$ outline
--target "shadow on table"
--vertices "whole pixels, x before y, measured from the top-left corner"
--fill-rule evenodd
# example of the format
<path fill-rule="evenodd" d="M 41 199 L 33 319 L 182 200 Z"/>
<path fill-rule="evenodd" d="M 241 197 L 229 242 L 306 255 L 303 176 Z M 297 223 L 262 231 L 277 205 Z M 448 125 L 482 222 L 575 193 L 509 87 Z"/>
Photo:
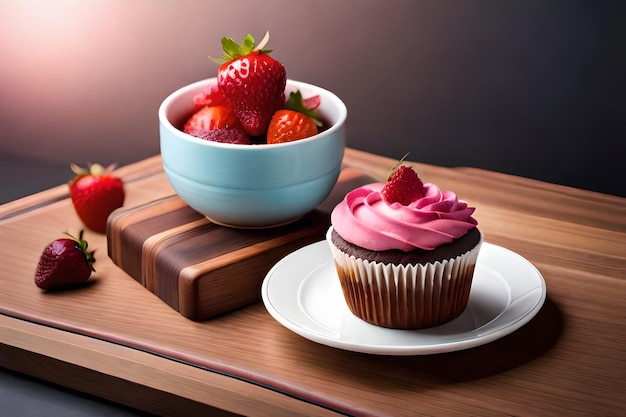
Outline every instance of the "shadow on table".
<path fill-rule="evenodd" d="M 478 347 L 461 351 L 428 356 L 414 357 L 409 362 L 414 370 L 427 373 L 443 382 L 463 382 L 486 377 L 507 371 L 523 365 L 541 356 L 552 348 L 557 342 L 562 331 L 563 324 L 562 317 L 557 305 L 548 298 L 539 312 L 530 322 L 513 333 L 495 341 Z"/>
<path fill-rule="evenodd" d="M 415 356 L 378 356 L 347 352 L 346 355 L 362 355 L 363 368 L 359 370 L 343 366 L 345 358 L 343 354 L 330 356 L 335 358 L 337 367 L 345 377 L 351 374 L 362 384 L 367 380 L 380 381 L 379 373 L 383 375 L 387 386 L 405 386 L 412 380 L 422 384 L 426 381 L 449 383 L 465 382 L 483 378 L 510 370 L 530 362 L 546 353 L 557 343 L 563 328 L 562 316 L 556 304 L 547 298 L 542 308 L 533 319 L 521 328 L 511 334 L 490 343 L 466 350 L 431 355 Z M 354 362 L 353 357 L 349 362 Z"/>

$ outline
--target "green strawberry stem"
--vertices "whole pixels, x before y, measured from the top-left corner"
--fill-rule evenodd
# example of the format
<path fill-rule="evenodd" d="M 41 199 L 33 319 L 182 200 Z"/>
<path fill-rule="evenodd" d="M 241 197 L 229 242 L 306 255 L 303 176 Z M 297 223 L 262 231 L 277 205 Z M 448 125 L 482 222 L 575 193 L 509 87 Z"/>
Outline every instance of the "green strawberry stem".
<path fill-rule="evenodd" d="M 84 230 L 80 230 L 78 238 L 74 236 L 67 232 L 63 233 L 69 237 L 77 243 L 77 248 L 82 251 L 85 255 L 86 261 L 89 265 L 92 271 L 95 272 L 94 265 L 95 259 L 94 255 L 95 251 L 87 251 L 88 246 L 88 242 L 83 239 Z"/>
<path fill-rule="evenodd" d="M 291 92 L 288 99 L 285 104 L 285 109 L 292 110 L 304 114 L 312 119 L 318 127 L 322 127 L 323 124 L 319 115 L 319 112 L 315 109 L 308 108 L 305 104 L 300 90 L 294 91 L 296 92 Z"/>
<path fill-rule="evenodd" d="M 237 58 L 243 57 L 252 53 L 257 52 L 263 54 L 268 54 L 273 51 L 269 49 L 267 50 L 261 49 L 269 42 L 269 30 L 259 44 L 255 48 L 255 40 L 249 33 L 245 36 L 241 44 L 239 44 L 231 38 L 227 37 L 223 37 L 221 41 L 223 52 L 223 56 L 219 58 L 209 57 L 210 59 L 219 64 L 225 63 Z"/>
<path fill-rule="evenodd" d="M 407 152 L 396 164 L 391 170 L 388 175 L 387 180 L 387 182 L 392 178 L 394 174 L 398 169 L 411 152 Z"/>
<path fill-rule="evenodd" d="M 77 176 L 91 175 L 96 176 L 101 176 L 107 174 L 109 174 L 115 169 L 116 165 L 115 163 L 111 164 L 106 167 L 102 166 L 103 165 L 97 163 L 89 164 L 87 168 L 81 167 L 74 163 L 70 163 L 70 167 L 73 173 Z"/>

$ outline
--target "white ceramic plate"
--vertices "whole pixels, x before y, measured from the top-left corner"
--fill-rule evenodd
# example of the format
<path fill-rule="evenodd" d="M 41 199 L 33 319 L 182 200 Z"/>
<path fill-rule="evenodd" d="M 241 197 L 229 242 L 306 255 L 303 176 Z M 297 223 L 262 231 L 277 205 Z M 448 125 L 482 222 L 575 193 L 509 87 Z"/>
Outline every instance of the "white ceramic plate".
<path fill-rule="evenodd" d="M 461 350 L 488 343 L 513 332 L 528 322 L 539 311 L 545 300 L 546 294 L 545 282 L 537 269 L 519 254 L 493 244 L 483 243 L 477 264 L 469 302 L 465 311 L 453 321 L 437 327 L 419 330 L 395 330 L 372 325 L 354 316 L 345 303 L 335 270 L 331 252 L 327 242 L 321 241 L 302 248 L 286 256 L 269 271 L 262 284 L 262 299 L 267 310 L 277 321 L 290 330 L 312 341 L 337 348 L 364 353 L 387 355 L 423 355 Z"/>

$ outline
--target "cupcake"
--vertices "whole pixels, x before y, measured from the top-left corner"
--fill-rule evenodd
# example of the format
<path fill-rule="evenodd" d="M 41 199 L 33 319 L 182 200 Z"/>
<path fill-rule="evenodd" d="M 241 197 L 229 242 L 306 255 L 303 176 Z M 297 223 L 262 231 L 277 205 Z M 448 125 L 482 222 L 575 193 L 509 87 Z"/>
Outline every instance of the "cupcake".
<path fill-rule="evenodd" d="M 331 212 L 331 224 L 326 237 L 331 249 L 344 297 L 349 308 L 354 315 L 374 325 L 398 329 L 419 329 L 441 325 L 459 316 L 467 306 L 476 263 L 482 242 L 482 236 L 472 215 L 475 210 L 450 191 L 443 191 L 433 183 L 424 184 L 412 168 L 399 163 L 392 171 L 387 182 L 364 185 L 350 192 Z"/>

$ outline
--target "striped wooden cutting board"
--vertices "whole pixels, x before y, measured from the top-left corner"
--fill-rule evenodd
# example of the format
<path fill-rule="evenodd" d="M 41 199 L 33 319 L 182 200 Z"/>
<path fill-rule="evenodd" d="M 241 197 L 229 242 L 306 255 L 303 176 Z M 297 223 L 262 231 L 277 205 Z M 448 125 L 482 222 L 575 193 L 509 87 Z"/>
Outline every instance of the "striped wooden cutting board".
<path fill-rule="evenodd" d="M 116 210 L 109 218 L 107 234 L 108 253 L 113 262 L 170 306 L 189 319 L 202 320 L 246 306 L 259 300 L 261 284 L 266 274 L 273 265 L 289 253 L 306 245 L 323 239 L 330 222 L 329 214 L 332 209 L 350 189 L 372 180 L 357 170 L 344 170 L 329 198 L 316 209 L 298 221 L 281 227 L 266 229 L 235 229 L 216 225 L 188 206 L 185 202 L 175 195 L 132 208 Z"/>

